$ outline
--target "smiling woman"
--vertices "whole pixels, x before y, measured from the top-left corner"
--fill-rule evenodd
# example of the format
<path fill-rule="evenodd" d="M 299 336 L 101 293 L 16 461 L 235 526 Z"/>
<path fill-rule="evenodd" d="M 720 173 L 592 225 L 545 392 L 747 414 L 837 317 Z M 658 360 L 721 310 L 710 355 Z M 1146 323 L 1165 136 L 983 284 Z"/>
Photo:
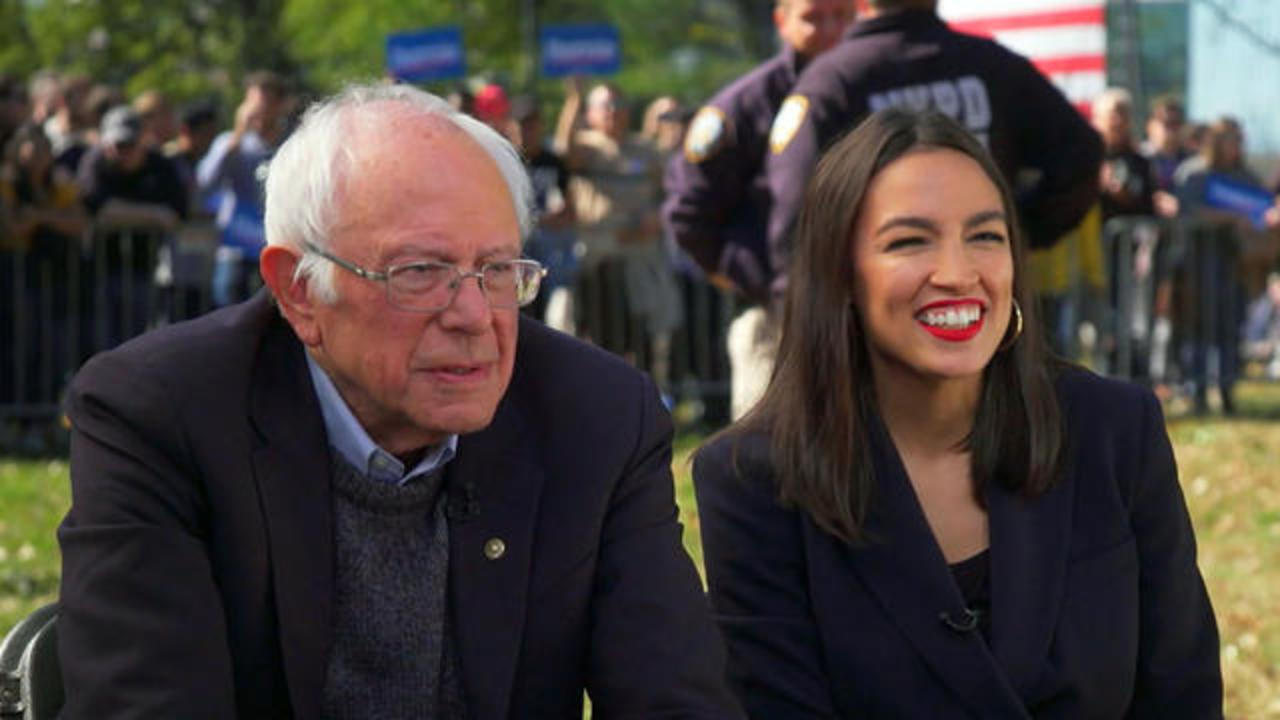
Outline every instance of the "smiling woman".
<path fill-rule="evenodd" d="M 1013 200 L 1004 180 L 979 142 L 943 115 L 889 110 L 874 114 L 826 154 L 812 179 L 798 225 L 777 365 L 766 395 L 750 414 L 699 451 L 694 467 L 709 591 L 730 649 L 732 678 L 753 717 L 1026 717 L 1219 717 L 1222 696 L 1215 621 L 1195 561 L 1195 544 L 1157 401 L 1143 389 L 1101 379 L 1047 356 L 1034 316 Z"/>

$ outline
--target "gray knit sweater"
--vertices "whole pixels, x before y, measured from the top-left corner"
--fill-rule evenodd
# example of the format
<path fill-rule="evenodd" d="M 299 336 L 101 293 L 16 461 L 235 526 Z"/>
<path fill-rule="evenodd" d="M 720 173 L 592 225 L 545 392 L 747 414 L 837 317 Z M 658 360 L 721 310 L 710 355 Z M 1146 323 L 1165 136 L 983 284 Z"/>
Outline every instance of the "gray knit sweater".
<path fill-rule="evenodd" d="M 369 480 L 335 454 L 333 462 L 335 567 L 334 640 L 330 653 L 323 702 L 325 718 L 435 718 L 463 720 L 468 717 L 451 634 L 447 605 L 448 535 L 441 469 L 401 486 Z"/>

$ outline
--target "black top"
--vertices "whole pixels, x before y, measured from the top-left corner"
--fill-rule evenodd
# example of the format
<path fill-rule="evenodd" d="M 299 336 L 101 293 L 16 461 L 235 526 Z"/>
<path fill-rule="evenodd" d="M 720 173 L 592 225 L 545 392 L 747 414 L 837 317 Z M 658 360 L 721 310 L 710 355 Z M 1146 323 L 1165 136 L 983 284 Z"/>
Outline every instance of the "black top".
<path fill-rule="evenodd" d="M 557 188 L 563 197 L 568 195 L 568 182 L 569 174 L 566 166 L 561 158 L 545 148 L 540 148 L 534 155 L 526 160 L 532 183 L 535 207 L 539 213 L 546 213 L 550 195 L 553 188 Z"/>
<path fill-rule="evenodd" d="M 949 565 L 953 578 L 963 597 L 966 609 L 978 617 L 979 627 L 985 639 L 989 642 L 991 625 L 990 614 L 991 597 L 990 584 L 990 550 L 984 550 L 966 559 Z"/>

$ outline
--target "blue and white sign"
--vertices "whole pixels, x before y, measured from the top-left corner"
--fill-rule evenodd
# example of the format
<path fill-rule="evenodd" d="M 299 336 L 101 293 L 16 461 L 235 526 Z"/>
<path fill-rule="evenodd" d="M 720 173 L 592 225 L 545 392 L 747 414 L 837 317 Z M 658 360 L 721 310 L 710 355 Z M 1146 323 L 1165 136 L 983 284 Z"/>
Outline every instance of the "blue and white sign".
<path fill-rule="evenodd" d="M 604 24 L 562 24 L 543 26 L 540 35 L 541 69 L 545 77 L 559 77 L 577 74 L 609 75 L 618 72 L 621 67 L 621 45 L 618 31 L 615 26 Z"/>
<path fill-rule="evenodd" d="M 387 70 L 395 79 L 407 81 L 423 81 L 464 77 L 466 71 L 465 58 L 461 29 L 457 27 L 442 27 L 416 31 L 399 33 L 388 35 L 386 42 Z"/>
<path fill-rule="evenodd" d="M 1205 187 L 1205 203 L 1210 207 L 1236 213 L 1245 216 L 1259 229 L 1265 227 L 1265 215 L 1275 202 L 1275 196 L 1268 190 L 1230 179 L 1214 172 L 1208 177 Z"/>
<path fill-rule="evenodd" d="M 257 259 L 266 242 L 263 211 L 246 203 L 237 203 L 229 196 L 226 201 L 232 204 L 230 215 L 221 231 L 221 242 L 223 246 L 235 248 L 247 259 Z"/>

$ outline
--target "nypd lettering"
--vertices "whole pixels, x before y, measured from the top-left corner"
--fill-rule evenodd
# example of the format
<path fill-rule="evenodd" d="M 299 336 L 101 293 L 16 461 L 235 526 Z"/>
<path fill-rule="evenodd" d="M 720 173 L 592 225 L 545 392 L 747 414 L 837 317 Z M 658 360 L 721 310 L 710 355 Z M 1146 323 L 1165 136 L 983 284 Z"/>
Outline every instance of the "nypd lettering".
<path fill-rule="evenodd" d="M 934 109 L 961 123 L 986 146 L 992 120 L 992 112 L 988 91 L 983 80 L 973 75 L 966 75 L 958 78 L 906 86 L 872 94 L 867 99 L 872 112 L 891 107 L 918 111 Z"/>

